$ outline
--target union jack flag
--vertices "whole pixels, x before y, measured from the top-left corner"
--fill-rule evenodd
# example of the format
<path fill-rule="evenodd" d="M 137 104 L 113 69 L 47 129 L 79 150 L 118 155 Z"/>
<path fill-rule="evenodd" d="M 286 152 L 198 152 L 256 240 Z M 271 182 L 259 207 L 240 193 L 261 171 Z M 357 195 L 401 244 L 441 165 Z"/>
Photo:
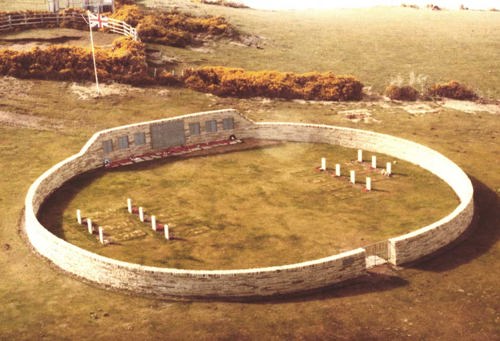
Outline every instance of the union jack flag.
<path fill-rule="evenodd" d="M 90 27 L 96 27 L 101 28 L 109 26 L 109 22 L 108 17 L 102 16 L 101 16 L 99 12 L 97 15 L 94 14 L 89 11 L 88 14 L 89 23 Z"/>

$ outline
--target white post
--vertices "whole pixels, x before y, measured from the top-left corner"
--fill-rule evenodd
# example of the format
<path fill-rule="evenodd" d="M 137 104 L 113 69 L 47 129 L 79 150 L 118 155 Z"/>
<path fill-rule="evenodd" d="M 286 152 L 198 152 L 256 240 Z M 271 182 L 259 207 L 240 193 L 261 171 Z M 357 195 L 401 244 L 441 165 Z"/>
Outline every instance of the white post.
<path fill-rule="evenodd" d="M 143 207 L 139 207 L 139 218 L 141 222 L 144 222 L 144 214 Z"/>
<path fill-rule="evenodd" d="M 88 230 L 89 234 L 92 234 L 93 232 L 92 222 L 90 218 L 87 218 L 87 222 Z"/>
<path fill-rule="evenodd" d="M 157 218 L 153 215 L 152 214 L 151 219 L 152 228 L 155 232 L 157 230 L 156 219 Z"/>
<path fill-rule="evenodd" d="M 168 224 L 164 224 L 164 229 L 165 239 L 170 240 L 169 229 L 169 228 Z"/>
<path fill-rule="evenodd" d="M 341 175 L 340 164 L 336 164 L 335 167 L 335 175 L 338 177 L 342 176 Z"/>
<path fill-rule="evenodd" d="M 104 242 L 103 229 L 100 225 L 98 228 L 99 234 L 99 239 L 101 244 L 104 244 Z"/>
<path fill-rule="evenodd" d="M 76 213 L 78 224 L 82 225 L 80 224 L 82 224 L 81 211 L 82 210 L 78 209 L 77 208 Z"/>
<path fill-rule="evenodd" d="M 350 182 L 354 184 L 355 184 L 355 172 L 356 171 L 352 170 L 350 172 Z"/>
<path fill-rule="evenodd" d="M 360 149 L 359 148 L 357 152 L 358 158 L 358 162 L 363 162 L 362 150 Z"/>
<path fill-rule="evenodd" d="M 372 187 L 371 186 L 371 179 L 370 177 L 366 177 L 366 189 L 367 191 L 371 191 Z"/>
<path fill-rule="evenodd" d="M 387 162 L 386 165 L 386 171 L 387 175 L 391 175 L 392 173 L 392 164 L 391 162 Z"/>
<path fill-rule="evenodd" d="M 372 156 L 372 158 L 371 167 L 374 169 L 378 168 L 377 167 L 377 161 L 376 156 Z"/>
<path fill-rule="evenodd" d="M 320 170 L 322 171 L 326 171 L 326 158 L 322 157 L 324 158 L 321 158 L 321 166 Z"/>
<path fill-rule="evenodd" d="M 129 197 L 127 200 L 127 204 L 128 212 L 131 213 L 132 213 L 132 201 Z"/>

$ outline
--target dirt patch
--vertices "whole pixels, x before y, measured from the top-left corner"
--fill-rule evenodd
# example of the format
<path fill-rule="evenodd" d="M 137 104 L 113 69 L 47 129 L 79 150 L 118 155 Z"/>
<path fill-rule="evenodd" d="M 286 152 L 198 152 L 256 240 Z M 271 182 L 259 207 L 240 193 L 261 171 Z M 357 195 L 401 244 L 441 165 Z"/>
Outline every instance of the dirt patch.
<path fill-rule="evenodd" d="M 372 117 L 372 115 L 370 111 L 366 109 L 353 109 L 355 110 L 350 110 L 340 111 L 337 113 L 344 115 L 346 119 L 352 121 L 350 122 L 358 123 L 360 122 L 365 123 L 380 123 L 381 121 L 376 119 Z"/>
<path fill-rule="evenodd" d="M 58 130 L 62 129 L 64 125 L 64 121 L 60 120 L 50 119 L 33 116 L 29 115 L 13 113 L 12 112 L 0 111 L 0 125 L 28 128 L 38 130 Z"/>
<path fill-rule="evenodd" d="M 431 113 L 439 112 L 439 108 L 434 108 L 427 104 L 419 103 L 418 104 L 414 104 L 402 106 L 402 109 L 411 114 L 416 115 L 421 115 Z"/>
<path fill-rule="evenodd" d="M 116 96 L 124 96 L 132 92 L 144 92 L 145 90 L 141 88 L 134 87 L 129 85 L 115 83 L 107 84 L 99 84 L 100 94 L 97 93 L 95 83 L 81 84 L 73 83 L 71 86 L 71 91 L 81 100 L 85 100 L 94 99 L 99 97 Z"/>
<path fill-rule="evenodd" d="M 0 77 L 0 97 L 12 97 L 14 96 L 18 98 L 21 97 L 28 97 L 28 93 L 31 89 L 33 87 L 34 83 L 30 81 L 22 81 L 17 79 L 13 77 Z"/>
<path fill-rule="evenodd" d="M 483 104 L 470 101 L 448 100 L 444 100 L 441 105 L 445 108 L 448 108 L 464 112 L 473 114 L 479 112 L 484 112 L 496 115 L 500 115 L 500 104 Z"/>
<path fill-rule="evenodd" d="M 29 30 L 1 35 L 0 41 L 0 48 L 4 48 L 12 50 L 23 51 L 28 51 L 35 47 L 44 48 L 54 45 L 74 46 L 90 48 L 90 39 L 88 31 L 81 31 L 73 29 L 63 29 L 59 28 L 57 29 Z M 119 35 L 102 32 L 94 32 L 93 38 L 95 46 L 102 48 L 110 48 L 112 43 Z"/>

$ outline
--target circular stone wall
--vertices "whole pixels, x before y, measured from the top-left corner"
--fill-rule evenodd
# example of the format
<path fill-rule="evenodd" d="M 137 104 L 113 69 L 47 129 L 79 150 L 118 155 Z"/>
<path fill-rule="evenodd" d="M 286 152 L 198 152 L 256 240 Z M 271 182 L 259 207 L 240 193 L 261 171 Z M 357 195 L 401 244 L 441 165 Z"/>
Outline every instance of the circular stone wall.
<path fill-rule="evenodd" d="M 473 214 L 473 189 L 470 180 L 458 166 L 438 152 L 417 143 L 387 135 L 361 130 L 333 126 L 291 123 L 254 123 L 232 109 L 194 114 L 114 128 L 96 133 L 79 152 L 49 169 L 32 184 L 25 199 L 25 231 L 35 250 L 64 270 L 101 285 L 140 293 L 165 297 L 220 297 L 231 298 L 271 296 L 313 290 L 358 277 L 366 272 L 366 251 L 361 248 L 320 259 L 289 265 L 262 268 L 229 270 L 185 270 L 145 266 L 119 261 L 101 256 L 75 246 L 52 234 L 36 218 L 41 205 L 48 196 L 65 182 L 80 173 L 103 166 L 103 160 L 114 161 L 160 148 L 152 133 L 159 127 L 179 126 L 185 130 L 182 144 L 199 143 L 208 143 L 235 135 L 241 138 L 273 139 L 287 141 L 338 144 L 347 147 L 379 152 L 416 164 L 431 172 L 446 182 L 458 196 L 460 203 L 452 213 L 440 220 L 410 233 L 387 240 L 389 263 L 396 264 L 411 262 L 432 253 L 456 239 L 470 224 Z M 144 134 L 145 142 L 137 145 L 132 144 L 127 148 L 108 148 L 119 138 L 126 136 L 132 141 L 137 134 Z M 216 127 L 200 131 L 191 128 L 192 124 L 212 121 Z"/>

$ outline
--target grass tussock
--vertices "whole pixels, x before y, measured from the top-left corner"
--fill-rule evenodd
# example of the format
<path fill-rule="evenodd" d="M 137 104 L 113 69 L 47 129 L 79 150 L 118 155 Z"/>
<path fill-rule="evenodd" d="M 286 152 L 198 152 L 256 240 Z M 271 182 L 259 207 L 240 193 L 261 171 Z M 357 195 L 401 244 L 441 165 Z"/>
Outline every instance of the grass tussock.
<path fill-rule="evenodd" d="M 237 68 L 213 67 L 204 67 L 196 69 L 189 69 L 185 71 L 185 86 L 198 91 L 211 93 L 220 96 L 226 96 L 246 98 L 251 97 L 261 97 L 295 99 L 341 101 L 361 100 L 363 84 L 352 76 L 337 76 L 331 73 L 317 73 L 313 72 L 304 74 L 286 73 L 274 71 L 248 71 Z"/>
<path fill-rule="evenodd" d="M 432 97 L 441 97 L 454 99 L 461 100 L 473 100 L 478 98 L 478 95 L 470 88 L 465 85 L 460 83 L 456 81 L 451 81 L 447 83 L 438 83 L 433 85 L 428 89 L 427 94 Z"/>

